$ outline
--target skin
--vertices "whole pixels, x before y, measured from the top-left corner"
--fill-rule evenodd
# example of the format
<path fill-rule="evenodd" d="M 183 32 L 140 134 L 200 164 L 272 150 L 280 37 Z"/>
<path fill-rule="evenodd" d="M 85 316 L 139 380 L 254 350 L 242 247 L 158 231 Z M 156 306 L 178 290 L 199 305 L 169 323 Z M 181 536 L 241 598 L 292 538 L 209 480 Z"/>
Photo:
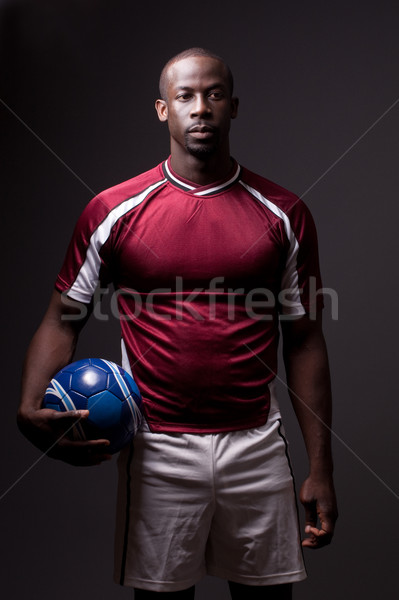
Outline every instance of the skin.
<path fill-rule="evenodd" d="M 178 175 L 202 186 L 219 180 L 228 175 L 232 167 L 229 144 L 230 121 L 237 116 L 238 99 L 231 96 L 225 65 L 216 59 L 199 56 L 184 59 L 172 65 L 168 72 L 167 100 L 158 99 L 155 104 L 159 120 L 168 123 L 171 153 L 171 166 Z"/>
<path fill-rule="evenodd" d="M 331 390 L 328 360 L 320 316 L 315 320 L 304 317 L 282 322 L 283 351 L 290 395 L 303 435 L 309 458 L 309 475 L 300 489 L 300 499 L 305 509 L 305 538 L 301 544 L 305 547 L 315 549 L 329 544 L 332 538 L 338 513 L 333 482 L 333 465 L 331 453 Z M 170 139 L 172 169 L 182 177 L 202 185 L 206 185 L 226 176 L 231 168 L 229 142 L 230 121 L 237 116 L 238 99 L 231 96 L 225 65 L 216 59 L 200 56 L 182 59 L 170 67 L 168 73 L 167 100 L 157 100 L 155 105 L 160 121 L 168 123 Z M 192 128 L 200 130 L 191 134 Z"/>
<path fill-rule="evenodd" d="M 303 436 L 309 460 L 309 475 L 300 488 L 300 500 L 305 509 L 305 530 L 306 536 L 302 543 L 304 547 L 312 549 L 323 547 L 331 542 L 338 513 L 333 481 L 333 463 L 331 451 L 331 391 L 329 367 L 326 347 L 322 329 L 321 314 L 313 321 L 306 315 L 294 320 L 282 321 L 283 353 L 289 393 Z"/>
<path fill-rule="evenodd" d="M 85 410 L 64 412 L 40 408 L 49 380 L 63 367 L 72 361 L 79 334 L 90 313 L 85 305 L 64 298 L 58 291 L 54 291 L 45 315 L 29 346 L 25 359 L 22 378 L 21 399 L 17 419 L 20 430 L 35 446 L 53 458 L 62 460 L 72 465 L 81 466 L 97 465 L 113 457 L 107 453 L 108 440 L 72 441 L 66 435 L 75 422 L 88 417 L 89 411 Z M 72 320 L 62 318 L 72 315 L 81 315 L 88 312 L 87 318 Z"/>
<path fill-rule="evenodd" d="M 300 498 L 306 514 L 304 547 L 315 549 L 329 544 L 333 536 L 337 510 L 333 481 L 330 431 L 331 423 L 331 397 L 328 361 L 320 316 L 312 321 L 307 315 L 282 322 L 283 352 L 290 395 L 303 435 L 309 459 L 309 474 L 300 490 Z M 201 56 L 195 56 L 173 63 L 168 72 L 167 100 L 157 99 L 155 106 L 160 122 L 167 122 L 169 128 L 172 167 L 177 174 L 200 185 L 206 185 L 226 177 L 232 168 L 229 144 L 230 121 L 237 116 L 238 99 L 231 96 L 224 64 L 217 59 Z M 75 465 L 96 465 L 111 458 L 107 451 L 108 440 L 99 440 L 80 442 L 69 440 L 65 433 L 77 420 L 87 418 L 88 410 L 63 413 L 41 408 L 42 399 L 49 381 L 55 373 L 72 360 L 79 334 L 90 314 L 90 308 L 77 302 L 66 300 L 54 290 L 47 312 L 29 347 L 24 366 L 21 401 L 18 413 L 18 423 L 21 430 L 32 443 L 53 457 Z M 290 600 L 292 584 L 257 587 L 228 582 L 233 600 L 253 598 Z M 191 599 L 194 593 L 194 587 L 180 592 L 165 593 L 136 590 L 137 598 L 149 600 L 153 596 L 163 595 Z M 85 314 L 85 319 L 65 320 L 65 316 Z"/>

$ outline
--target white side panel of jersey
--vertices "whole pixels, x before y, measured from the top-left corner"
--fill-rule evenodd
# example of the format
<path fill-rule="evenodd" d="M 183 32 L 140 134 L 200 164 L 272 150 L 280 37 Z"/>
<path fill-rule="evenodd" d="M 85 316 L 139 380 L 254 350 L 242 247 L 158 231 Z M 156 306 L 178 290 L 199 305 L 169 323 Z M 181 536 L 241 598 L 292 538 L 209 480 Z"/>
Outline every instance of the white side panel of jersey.
<path fill-rule="evenodd" d="M 152 185 L 139 194 L 126 200 L 112 210 L 92 234 L 85 259 L 73 284 L 67 293 L 68 297 L 84 303 L 90 302 L 99 281 L 99 275 L 101 260 L 99 252 L 109 237 L 112 229 L 116 222 L 127 213 L 146 199 L 148 195 L 165 182 L 166 178 Z"/>
<path fill-rule="evenodd" d="M 299 245 L 292 228 L 288 216 L 276 205 L 255 189 L 241 181 L 240 184 L 252 195 L 263 204 L 277 216 L 282 219 L 287 237 L 290 245 L 286 263 L 282 278 L 281 286 L 281 290 L 285 290 L 284 299 L 285 301 L 282 307 L 282 314 L 298 315 L 305 314 L 305 310 L 301 302 L 298 282 L 297 261 L 297 257 L 299 249 Z"/>
<path fill-rule="evenodd" d="M 126 347 L 123 338 L 121 338 L 121 348 L 122 366 L 126 372 L 127 371 L 133 378 L 133 376 L 130 364 L 127 353 Z"/>

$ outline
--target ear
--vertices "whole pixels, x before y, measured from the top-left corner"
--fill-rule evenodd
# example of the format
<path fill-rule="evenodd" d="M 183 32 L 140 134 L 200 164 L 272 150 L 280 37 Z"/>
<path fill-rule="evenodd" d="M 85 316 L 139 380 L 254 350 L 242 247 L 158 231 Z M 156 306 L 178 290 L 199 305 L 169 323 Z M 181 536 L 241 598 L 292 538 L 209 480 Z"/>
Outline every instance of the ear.
<path fill-rule="evenodd" d="M 166 101 L 165 101 L 161 99 L 157 99 L 155 103 L 155 108 L 157 112 L 158 117 L 161 122 L 166 122 L 168 119 L 168 110 Z"/>
<path fill-rule="evenodd" d="M 238 111 L 239 99 L 236 97 L 232 97 L 231 102 L 231 119 L 235 119 L 237 116 Z"/>

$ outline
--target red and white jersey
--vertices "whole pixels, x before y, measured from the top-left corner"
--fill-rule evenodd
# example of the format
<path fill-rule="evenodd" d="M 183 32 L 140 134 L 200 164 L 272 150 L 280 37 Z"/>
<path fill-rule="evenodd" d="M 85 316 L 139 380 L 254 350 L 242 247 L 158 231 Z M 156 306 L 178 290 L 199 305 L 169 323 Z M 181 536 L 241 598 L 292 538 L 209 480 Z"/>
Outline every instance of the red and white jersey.
<path fill-rule="evenodd" d="M 151 170 L 101 193 L 89 203 L 78 221 L 62 268 L 55 283 L 58 290 L 83 303 L 90 303 L 97 287 L 113 283 L 120 318 L 125 368 L 130 366 L 143 396 L 146 418 L 152 431 L 218 432 L 259 426 L 267 420 L 270 396 L 268 386 L 277 371 L 278 322 L 280 313 L 303 314 L 323 303 L 320 295 L 310 293 L 321 288 L 315 227 L 309 211 L 298 197 L 270 181 L 235 164 L 228 178 L 207 186 L 199 186 L 183 179 L 172 172 L 169 159 Z"/>

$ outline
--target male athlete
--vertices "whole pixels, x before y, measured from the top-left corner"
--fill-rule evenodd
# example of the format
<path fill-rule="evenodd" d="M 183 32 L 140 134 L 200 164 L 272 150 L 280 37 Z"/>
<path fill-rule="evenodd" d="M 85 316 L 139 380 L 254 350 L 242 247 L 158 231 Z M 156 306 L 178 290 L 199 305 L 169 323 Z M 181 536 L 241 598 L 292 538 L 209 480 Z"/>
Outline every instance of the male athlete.
<path fill-rule="evenodd" d="M 72 441 L 62 434 L 77 420 L 87 418 L 88 410 L 62 414 L 41 408 L 42 396 L 50 378 L 72 359 L 79 334 L 91 311 L 96 286 L 113 282 L 121 321 L 123 366 L 132 370 L 144 398 L 144 423 L 133 444 L 122 451 L 118 459 L 119 483 L 115 554 L 115 581 L 135 588 L 136 598 L 145 600 L 164 595 L 183 599 L 194 598 L 194 584 L 206 573 L 228 579 L 232 598 L 291 599 L 292 584 L 305 578 L 292 477 L 280 414 L 274 392 L 280 326 L 289 392 L 304 438 L 309 458 L 309 474 L 299 493 L 306 512 L 304 547 L 319 548 L 331 542 L 337 513 L 332 474 L 330 440 L 331 404 L 328 361 L 321 326 L 320 278 L 315 228 L 308 210 L 295 195 L 238 165 L 229 153 L 229 122 L 237 116 L 238 100 L 233 95 L 233 78 L 224 60 L 201 48 L 192 48 L 169 60 L 162 73 L 156 109 L 159 119 L 169 125 L 171 156 L 159 166 L 100 194 L 89 203 L 77 224 L 46 315 L 32 341 L 26 357 L 18 421 L 27 438 L 51 456 L 76 465 L 94 465 L 108 459 L 108 440 Z"/>

